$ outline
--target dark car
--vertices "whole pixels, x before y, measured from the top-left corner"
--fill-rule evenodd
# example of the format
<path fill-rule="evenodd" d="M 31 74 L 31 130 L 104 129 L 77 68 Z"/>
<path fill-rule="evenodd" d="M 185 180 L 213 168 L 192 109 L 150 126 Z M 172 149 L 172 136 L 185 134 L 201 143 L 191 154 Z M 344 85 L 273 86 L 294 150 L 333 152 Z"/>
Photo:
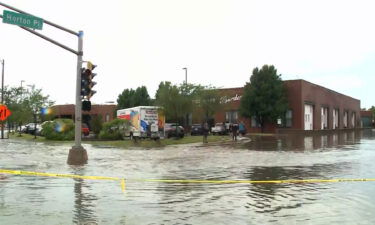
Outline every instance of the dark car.
<path fill-rule="evenodd" d="M 200 124 L 193 124 L 191 128 L 191 133 L 192 137 L 194 135 L 203 135 L 203 126 Z"/>
<path fill-rule="evenodd" d="M 181 126 L 175 123 L 166 123 L 164 127 L 165 137 L 169 138 L 172 137 L 180 137 L 180 138 L 184 137 L 184 128 Z"/>
<path fill-rule="evenodd" d="M 35 128 L 36 124 L 34 123 L 30 123 L 26 125 L 21 129 L 21 132 L 29 134 L 34 135 L 35 131 Z"/>

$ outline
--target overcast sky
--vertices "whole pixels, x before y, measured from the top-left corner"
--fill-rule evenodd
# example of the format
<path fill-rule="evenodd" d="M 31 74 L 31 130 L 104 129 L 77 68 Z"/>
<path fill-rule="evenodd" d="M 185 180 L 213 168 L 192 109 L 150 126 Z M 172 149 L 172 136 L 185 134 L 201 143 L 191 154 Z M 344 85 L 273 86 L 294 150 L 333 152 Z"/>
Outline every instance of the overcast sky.
<path fill-rule="evenodd" d="M 161 81 L 170 81 L 175 84 L 181 84 L 185 78 L 184 66 L 188 68 L 188 82 L 198 84 L 229 88 L 243 86 L 249 79 L 253 68 L 268 64 L 275 65 L 283 80 L 296 79 L 303 79 L 326 87 L 361 100 L 361 107 L 367 108 L 374 104 L 375 64 L 375 0 L 316 0 L 312 1 L 296 0 L 135 0 L 66 0 L 62 1 L 40 0 L 0 0 L 0 1 L 75 31 L 84 30 L 84 60 L 89 60 L 98 65 L 95 71 L 98 75 L 95 79 L 97 92 L 91 100 L 95 103 L 116 102 L 118 95 L 126 88 L 136 88 L 145 84 L 152 98 Z M 74 103 L 77 56 L 13 25 L 0 23 L 0 59 L 5 59 L 5 84 L 11 86 L 19 86 L 24 79 L 23 86 L 34 84 L 58 104 Z M 77 50 L 77 37 L 63 32 L 44 24 L 41 33 Z M 5 8 L 1 6 L 1 13 Z"/>

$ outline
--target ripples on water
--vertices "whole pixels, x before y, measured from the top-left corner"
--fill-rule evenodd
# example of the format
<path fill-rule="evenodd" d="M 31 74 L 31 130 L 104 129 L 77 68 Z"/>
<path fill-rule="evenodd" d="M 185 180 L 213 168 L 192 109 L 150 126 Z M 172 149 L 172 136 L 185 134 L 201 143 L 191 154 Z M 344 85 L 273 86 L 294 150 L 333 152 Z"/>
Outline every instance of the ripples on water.
<path fill-rule="evenodd" d="M 138 179 L 256 180 L 309 179 L 354 178 L 375 178 L 373 160 L 375 156 L 375 145 L 374 132 L 348 132 L 323 136 L 263 137 L 254 138 L 251 142 L 232 145 L 222 145 L 170 147 L 160 150 L 123 150 L 112 148 L 101 148 L 85 145 L 89 155 L 89 163 L 82 167 L 67 166 L 66 161 L 70 145 L 57 145 L 9 140 L 2 140 L 0 150 L 0 164 L 2 169 L 10 169 L 69 174 L 123 177 L 127 178 L 126 193 L 122 194 L 119 181 L 88 180 L 6 175 L 0 175 L 0 224 L 48 224 L 302 224 L 374 224 L 375 198 L 373 194 L 375 183 L 369 182 L 278 184 L 220 184 L 143 182 Z"/>

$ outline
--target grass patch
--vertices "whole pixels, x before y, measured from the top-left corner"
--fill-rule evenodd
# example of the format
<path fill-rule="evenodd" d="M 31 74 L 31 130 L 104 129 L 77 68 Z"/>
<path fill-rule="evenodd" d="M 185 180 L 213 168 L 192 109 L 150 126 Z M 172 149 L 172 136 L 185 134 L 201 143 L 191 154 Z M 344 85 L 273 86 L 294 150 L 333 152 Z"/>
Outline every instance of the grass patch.
<path fill-rule="evenodd" d="M 86 141 L 83 143 L 88 143 L 93 145 L 94 146 L 106 146 L 122 148 L 135 148 L 133 147 L 140 148 L 155 148 L 162 147 L 170 145 L 189 144 L 198 143 L 203 143 L 203 137 L 201 136 L 185 136 L 184 138 L 176 139 L 175 138 L 163 139 L 156 141 L 148 139 L 138 140 L 139 141 L 135 142 L 132 140 L 127 140 L 105 141 Z M 229 136 L 209 136 L 208 139 L 208 143 L 227 141 L 231 140 Z"/>
<path fill-rule="evenodd" d="M 9 138 L 12 139 L 17 139 L 31 141 L 36 141 L 40 142 L 47 141 L 45 138 L 45 137 L 38 136 L 34 137 L 34 135 L 27 134 L 23 133 L 22 134 L 16 133 L 11 133 L 10 135 L 9 133 Z"/>
<path fill-rule="evenodd" d="M 156 141 L 148 139 L 140 140 L 136 142 L 132 140 L 117 140 L 113 141 L 97 140 L 82 140 L 82 143 L 89 144 L 99 147 L 101 146 L 123 148 L 123 149 L 134 148 L 155 148 L 162 147 L 170 145 L 189 144 L 198 143 L 203 143 L 203 136 L 185 136 L 184 138 L 176 139 L 175 138 L 163 139 Z M 74 141 L 64 141 L 48 140 L 44 137 L 38 136 L 34 140 L 34 135 L 26 134 L 21 134 L 21 136 L 17 133 L 15 134 L 11 134 L 8 136 L 12 139 L 18 139 L 22 140 L 31 141 L 51 143 L 69 143 L 74 144 Z M 230 136 L 219 136 L 208 136 L 208 143 L 223 142 L 232 140 Z"/>

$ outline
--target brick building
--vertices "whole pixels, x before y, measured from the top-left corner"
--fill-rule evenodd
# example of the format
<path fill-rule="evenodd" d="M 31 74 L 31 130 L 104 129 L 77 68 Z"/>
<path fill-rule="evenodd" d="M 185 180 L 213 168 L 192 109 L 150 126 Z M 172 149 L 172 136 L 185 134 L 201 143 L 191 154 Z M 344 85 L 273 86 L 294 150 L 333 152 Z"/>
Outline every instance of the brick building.
<path fill-rule="evenodd" d="M 115 104 L 110 104 L 96 105 L 92 104 L 91 111 L 88 112 L 82 111 L 82 121 L 90 126 L 90 117 L 92 118 L 96 117 L 101 116 L 103 122 L 107 122 L 112 120 L 115 118 L 116 106 Z M 51 109 L 55 118 L 69 118 L 74 120 L 75 116 L 75 105 L 73 104 L 68 104 L 64 105 L 55 105 L 51 107 Z"/>
<path fill-rule="evenodd" d="M 286 113 L 284 121 L 278 120 L 282 123 L 271 123 L 265 124 L 264 131 L 269 132 L 299 131 L 304 130 L 322 130 L 345 129 L 358 128 L 361 126 L 360 117 L 360 100 L 347 96 L 321 86 L 300 79 L 283 81 L 287 91 L 287 96 L 289 104 L 289 109 Z M 261 130 L 254 118 L 249 120 L 240 116 L 239 112 L 240 100 L 243 94 L 243 88 L 231 88 L 227 89 L 220 89 L 223 99 L 224 106 L 222 111 L 216 113 L 214 117 L 215 123 L 222 122 L 238 122 L 243 121 L 248 131 L 253 132 L 260 132 Z"/>

